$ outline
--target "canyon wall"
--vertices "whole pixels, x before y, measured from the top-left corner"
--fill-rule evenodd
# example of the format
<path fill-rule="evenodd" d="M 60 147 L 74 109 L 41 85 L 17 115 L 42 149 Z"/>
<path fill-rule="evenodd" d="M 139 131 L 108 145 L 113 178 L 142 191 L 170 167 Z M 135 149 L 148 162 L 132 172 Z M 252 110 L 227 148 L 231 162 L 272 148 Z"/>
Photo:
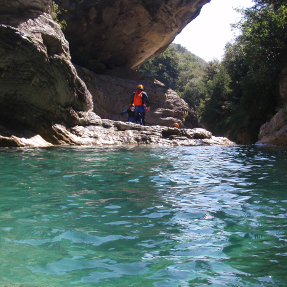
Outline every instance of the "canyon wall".
<path fill-rule="evenodd" d="M 192 130 L 199 126 L 187 104 L 174 92 L 153 79 L 146 79 L 130 69 L 150 57 L 164 50 L 172 40 L 190 20 L 197 16 L 202 5 L 209 1 L 137 1 L 56 1 L 64 7 L 69 8 L 65 15 L 68 25 L 65 37 L 61 28 L 52 18 L 52 2 L 48 0 L 0 0 L 0 146 L 47 146 L 55 144 L 134 144 L 157 143 L 177 145 L 218 144 L 231 143 L 226 139 L 214 139 L 209 132 Z M 146 116 L 148 127 L 139 127 L 122 123 L 127 119 L 120 117 L 120 112 L 127 108 L 131 96 L 139 83 L 145 84 L 151 103 L 151 110 Z M 100 64 L 106 70 L 104 75 L 100 75 L 89 69 L 74 65 L 73 58 L 77 54 L 70 54 L 70 44 L 74 48 L 87 54 L 91 52 L 89 65 Z M 127 42 L 120 42 L 125 48 L 115 47 L 122 35 L 113 32 L 119 25 L 124 31 Z M 73 28 L 77 45 L 69 43 L 66 38 L 72 38 Z M 83 21 L 76 26 L 74 19 L 79 12 Z M 100 38 L 93 34 L 99 22 Z M 189 111 L 189 116 L 184 119 L 182 111 Z M 183 129 L 173 128 L 175 122 Z M 87 28 L 87 18 L 92 21 Z M 109 47 L 120 52 L 112 52 Z M 133 10 L 129 4 L 134 3 Z M 101 19 L 105 20 L 101 26 Z M 136 13 L 138 21 L 134 18 Z"/>

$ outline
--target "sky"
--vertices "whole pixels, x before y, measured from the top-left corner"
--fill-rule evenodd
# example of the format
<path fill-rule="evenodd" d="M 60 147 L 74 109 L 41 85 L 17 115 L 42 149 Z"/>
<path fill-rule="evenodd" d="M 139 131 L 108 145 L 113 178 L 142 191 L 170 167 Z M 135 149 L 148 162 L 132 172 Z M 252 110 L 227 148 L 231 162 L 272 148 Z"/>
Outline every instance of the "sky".
<path fill-rule="evenodd" d="M 238 13 L 232 8 L 242 8 L 251 7 L 253 4 L 252 0 L 211 0 L 210 2 L 204 5 L 199 16 L 186 26 L 178 36 L 174 39 L 173 43 L 179 44 L 186 48 L 187 50 L 206 61 L 210 61 L 214 59 L 221 60 L 224 53 L 224 46 L 235 37 L 230 25 L 240 19 L 240 13 Z"/>

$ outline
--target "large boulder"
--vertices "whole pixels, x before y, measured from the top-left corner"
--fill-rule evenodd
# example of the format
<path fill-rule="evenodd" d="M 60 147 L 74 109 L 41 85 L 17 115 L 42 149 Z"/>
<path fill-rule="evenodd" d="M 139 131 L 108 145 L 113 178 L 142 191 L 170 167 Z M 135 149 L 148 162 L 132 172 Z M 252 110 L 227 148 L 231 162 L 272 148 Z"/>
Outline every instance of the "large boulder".
<path fill-rule="evenodd" d="M 8 19 L 8 15 L 15 15 L 22 16 L 27 13 L 29 14 L 32 13 L 36 13 L 36 15 L 40 13 L 47 12 L 51 10 L 51 0 L 28 0 L 30 1 L 24 0 L 0 0 L 0 13 L 3 17 L 5 14 Z"/>
<path fill-rule="evenodd" d="M 148 59 L 164 51 L 185 26 L 199 14 L 202 6 L 211 0 L 108 0 L 84 0 L 80 1 L 76 0 L 54 0 L 63 11 L 62 16 L 68 24 L 64 32 L 70 44 L 72 57 L 74 62 L 96 72 L 102 72 L 107 68 L 111 68 L 115 66 L 133 68 L 138 66 Z"/>
<path fill-rule="evenodd" d="M 84 83 L 78 76 L 75 68 L 70 61 L 69 44 L 63 34 L 59 25 L 54 22 L 50 14 L 41 12 L 49 7 L 47 0 L 37 1 L 11 1 L 0 8 L 1 18 L 4 23 L 0 25 L 0 115 L 0 119 L 3 123 L 16 126 L 20 124 L 38 131 L 54 122 L 72 125 L 76 124 L 79 118 L 78 111 L 90 111 L 93 107 L 92 98 Z M 20 6 L 22 10 L 19 17 L 17 13 Z M 30 15 L 34 16 L 26 19 L 23 15 Z"/>
<path fill-rule="evenodd" d="M 280 146 L 287 146 L 287 106 L 285 106 L 285 107 L 279 110 L 276 115 L 272 118 L 270 122 L 268 122 L 261 126 L 258 138 L 258 140 L 257 144 L 264 144 Z"/>
<path fill-rule="evenodd" d="M 51 14 L 52 10 L 52 1 L 50 0 L 0 0 L 0 23 L 10 25 L 16 27 L 21 23 L 27 21 L 28 19 L 32 19 L 38 16 L 43 13 L 47 13 Z"/>
<path fill-rule="evenodd" d="M 285 66 L 281 71 L 279 81 L 279 89 L 283 106 L 270 121 L 262 125 L 259 132 L 257 144 L 264 144 L 280 146 L 287 146 L 287 62 Z"/>

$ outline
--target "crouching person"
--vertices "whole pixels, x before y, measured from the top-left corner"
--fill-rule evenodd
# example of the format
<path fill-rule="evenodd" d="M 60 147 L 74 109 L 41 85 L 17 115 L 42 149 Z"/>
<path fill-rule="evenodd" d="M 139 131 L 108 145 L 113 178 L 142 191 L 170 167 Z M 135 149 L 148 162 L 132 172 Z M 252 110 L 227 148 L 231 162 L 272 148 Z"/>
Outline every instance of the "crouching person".
<path fill-rule="evenodd" d="M 128 122 L 136 123 L 135 122 L 135 116 L 136 116 L 135 112 L 135 108 L 133 104 L 128 108 L 128 109 L 122 112 L 121 111 L 121 115 L 128 114 Z"/>

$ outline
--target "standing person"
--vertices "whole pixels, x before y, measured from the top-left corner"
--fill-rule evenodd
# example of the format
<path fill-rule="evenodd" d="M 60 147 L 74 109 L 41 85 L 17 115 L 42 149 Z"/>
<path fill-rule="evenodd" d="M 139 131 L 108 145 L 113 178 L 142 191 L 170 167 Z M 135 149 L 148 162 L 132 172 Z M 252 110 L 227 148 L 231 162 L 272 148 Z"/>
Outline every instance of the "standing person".
<path fill-rule="evenodd" d="M 138 123 L 141 125 L 145 125 L 145 113 L 150 110 L 150 106 L 149 99 L 146 92 L 143 91 L 144 89 L 143 85 L 139 84 L 141 85 L 138 85 L 136 92 L 134 93 L 133 94 L 131 102 L 131 106 L 133 103 L 135 107 L 136 121 L 136 123 Z"/>

